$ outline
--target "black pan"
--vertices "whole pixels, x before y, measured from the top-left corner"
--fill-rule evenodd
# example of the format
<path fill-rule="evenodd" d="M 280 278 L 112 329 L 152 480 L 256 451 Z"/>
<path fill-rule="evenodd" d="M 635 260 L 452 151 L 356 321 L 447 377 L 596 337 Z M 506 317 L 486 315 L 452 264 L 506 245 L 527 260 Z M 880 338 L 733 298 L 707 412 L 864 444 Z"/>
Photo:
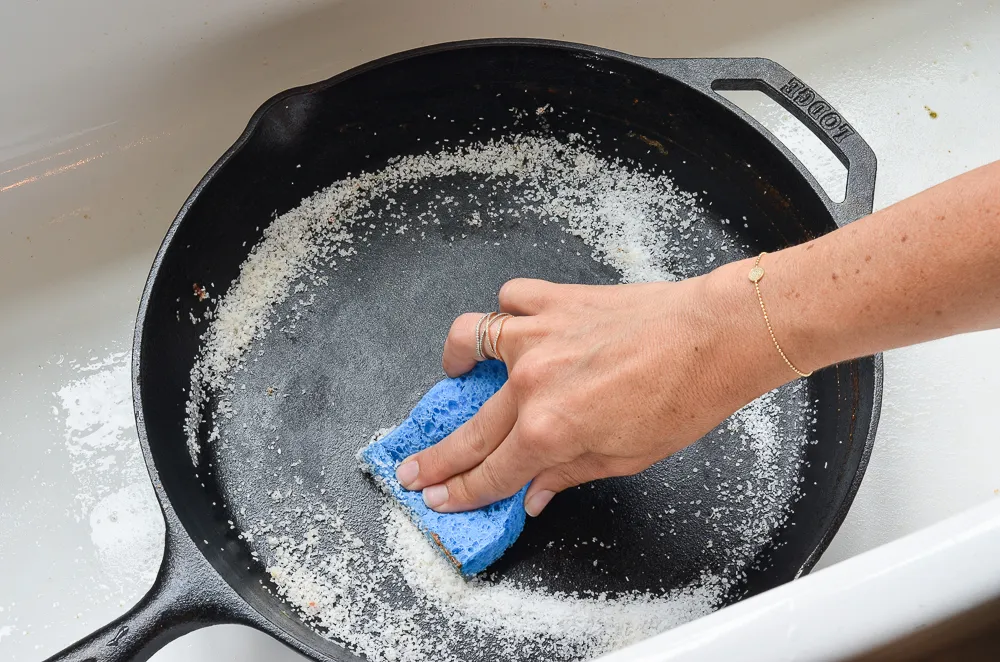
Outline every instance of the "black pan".
<path fill-rule="evenodd" d="M 104 662 L 146 659 L 167 642 L 197 628 L 216 623 L 241 623 L 260 629 L 315 660 L 355 660 L 357 656 L 316 632 L 276 592 L 260 560 L 268 549 L 238 537 L 241 526 L 275 507 L 268 494 L 293 461 L 308 485 L 325 486 L 358 534 L 377 543 L 377 514 L 383 497 L 357 470 L 354 452 L 375 430 L 397 423 L 440 374 L 439 352 L 448 324 L 460 311 L 493 309 L 498 286 L 515 275 L 594 283 L 616 283 L 617 273 L 581 252 L 527 250 L 534 243 L 568 237 L 558 229 L 503 217 L 494 220 L 509 236 L 502 245 L 469 241 L 457 260 L 444 230 L 429 233 L 418 249 L 392 232 L 376 238 L 317 295 L 314 311 L 294 338 L 274 332 L 254 345 L 256 362 L 240 377 L 249 387 L 224 430 L 235 443 L 206 445 L 198 470 L 191 464 L 182 427 L 191 369 L 205 324 L 188 321 L 207 306 L 191 295 L 194 282 L 222 295 L 273 216 L 296 207 L 303 197 L 352 172 L 376 170 L 398 155 L 423 153 L 446 141 L 487 139 L 512 131 L 511 110 L 549 106 L 559 112 L 523 117 L 517 131 L 544 131 L 559 138 L 573 131 L 601 136 L 597 149 L 651 171 L 670 171 L 681 189 L 703 192 L 707 213 L 702 230 L 717 228 L 723 218 L 742 220 L 726 226 L 738 238 L 731 260 L 806 241 L 871 212 L 875 172 L 875 155 L 844 118 L 814 91 L 772 61 L 761 59 L 654 60 L 638 58 L 592 47 L 527 40 L 493 40 L 442 45 L 388 57 L 314 85 L 280 93 L 257 110 L 243 135 L 209 172 L 182 207 L 154 262 L 138 313 L 133 364 L 135 410 L 142 449 L 166 522 L 166 554 L 155 586 L 128 614 L 51 659 Z M 600 482 L 561 494 L 498 564 L 492 579 L 543 576 L 548 590 L 652 591 L 685 586 L 719 565 L 725 536 L 707 550 L 706 540 L 742 512 L 730 507 L 715 525 L 699 524 L 693 501 L 726 479 L 746 480 L 735 433 L 724 425 L 696 445 L 637 476 Z M 880 405 L 882 364 L 878 356 L 842 363 L 774 395 L 774 422 L 789 440 L 801 436 L 810 443 L 783 445 L 780 470 L 802 487 L 785 521 L 764 522 L 767 539 L 717 603 L 719 607 L 782 584 L 810 570 L 839 527 L 858 488 L 872 447 Z M 822 139 L 848 169 L 846 200 L 832 203 L 807 170 L 758 123 L 717 94 L 716 90 L 759 90 L 778 102 Z M 282 436 L 283 457 L 268 451 L 262 421 Z M 549 542 L 586 540 L 593 536 L 616 544 L 598 549 Z M 450 651 L 461 657 L 480 660 L 489 646 L 471 641 L 468 650 Z M 727 464 L 724 478 L 709 471 L 692 480 L 691 467 Z M 399 194 L 414 205 L 432 193 L 422 190 Z M 690 247 L 696 257 L 714 250 L 710 240 Z M 387 317 L 419 318 L 419 324 L 386 324 Z M 309 392 L 301 398 L 274 398 L 273 386 L 283 393 Z M 670 525 L 652 515 L 673 507 Z M 682 533 L 663 537 L 664 526 L 676 526 Z"/>

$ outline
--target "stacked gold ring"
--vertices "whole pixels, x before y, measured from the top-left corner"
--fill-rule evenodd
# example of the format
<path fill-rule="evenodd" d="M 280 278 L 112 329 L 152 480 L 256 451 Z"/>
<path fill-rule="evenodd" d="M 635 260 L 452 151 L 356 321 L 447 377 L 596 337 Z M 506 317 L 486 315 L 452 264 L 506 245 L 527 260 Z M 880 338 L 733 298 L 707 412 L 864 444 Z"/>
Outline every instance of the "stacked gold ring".
<path fill-rule="evenodd" d="M 507 313 L 491 312 L 482 316 L 478 321 L 475 328 L 476 357 L 480 360 L 495 359 L 503 361 L 499 348 L 499 343 L 504 324 L 513 316 Z M 491 356 L 486 355 L 485 348 L 489 348 Z M 493 328 L 497 329 L 494 336 Z"/>

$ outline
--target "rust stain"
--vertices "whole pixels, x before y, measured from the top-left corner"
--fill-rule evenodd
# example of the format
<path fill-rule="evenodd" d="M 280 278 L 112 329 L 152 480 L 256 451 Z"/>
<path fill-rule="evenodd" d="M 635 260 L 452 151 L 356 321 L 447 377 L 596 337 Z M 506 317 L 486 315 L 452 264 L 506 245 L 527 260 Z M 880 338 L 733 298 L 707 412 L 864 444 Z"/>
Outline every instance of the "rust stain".
<path fill-rule="evenodd" d="M 665 156 L 669 154 L 668 150 L 664 146 L 659 140 L 652 139 L 645 135 L 634 132 L 630 132 L 628 136 L 637 138 L 644 143 L 656 149 L 660 153 Z"/>
<path fill-rule="evenodd" d="M 791 203 L 784 195 L 768 182 L 763 179 L 757 179 L 757 186 L 765 196 L 773 197 L 778 204 L 783 208 L 787 209 L 791 207 Z"/>
<path fill-rule="evenodd" d="M 431 537 L 435 543 L 452 563 L 457 569 L 461 570 L 462 565 L 442 543 L 437 533 L 429 532 Z"/>
<path fill-rule="evenodd" d="M 750 172 L 757 176 L 756 180 L 752 180 L 754 185 L 763 196 L 766 207 L 777 208 L 781 210 L 791 210 L 796 213 L 791 214 L 789 220 L 795 223 L 807 241 L 817 238 L 817 234 L 810 228 L 805 225 L 801 216 L 793 206 L 788 198 L 769 183 L 757 168 L 748 161 L 744 161 Z M 761 207 L 764 217 L 769 219 L 771 228 L 780 236 L 784 246 L 789 246 L 801 243 L 800 239 L 789 239 L 786 234 L 774 221 L 771 217 L 771 209 Z"/>

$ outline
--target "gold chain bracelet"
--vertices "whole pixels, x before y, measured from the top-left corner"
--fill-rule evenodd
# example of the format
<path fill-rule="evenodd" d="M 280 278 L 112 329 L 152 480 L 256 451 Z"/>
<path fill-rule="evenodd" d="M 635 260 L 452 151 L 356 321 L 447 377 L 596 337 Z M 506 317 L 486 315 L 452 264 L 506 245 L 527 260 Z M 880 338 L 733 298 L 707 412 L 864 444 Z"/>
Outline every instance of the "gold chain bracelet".
<path fill-rule="evenodd" d="M 756 259 L 753 267 L 748 274 L 749 280 L 753 283 L 766 325 L 774 345 L 781 357 L 791 370 L 801 377 L 807 377 L 812 376 L 813 372 L 805 373 L 796 368 L 788 358 L 782 349 L 774 333 L 760 290 L 759 283 L 763 278 L 765 274 L 764 268 L 760 264 L 762 258 L 767 252 L 762 252 Z"/>

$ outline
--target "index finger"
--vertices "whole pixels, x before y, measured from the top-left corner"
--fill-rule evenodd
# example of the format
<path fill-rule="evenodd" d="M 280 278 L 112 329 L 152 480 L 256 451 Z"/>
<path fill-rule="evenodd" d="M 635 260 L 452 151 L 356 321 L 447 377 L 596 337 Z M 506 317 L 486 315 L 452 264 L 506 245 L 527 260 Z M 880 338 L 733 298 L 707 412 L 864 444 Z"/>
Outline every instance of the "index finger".
<path fill-rule="evenodd" d="M 503 442 L 483 462 L 466 472 L 453 477 L 442 484 L 424 488 L 423 495 L 425 503 L 429 508 L 441 513 L 466 511 L 483 507 L 516 494 L 536 476 L 548 466 L 540 462 L 538 457 L 521 443 L 516 425 Z"/>
<path fill-rule="evenodd" d="M 407 490 L 420 490 L 429 485 L 438 484 L 455 475 L 468 470 L 479 464 L 494 451 L 507 436 L 514 425 L 517 417 L 517 404 L 509 385 L 505 384 L 467 421 L 444 439 L 408 458 L 397 470 L 397 479 Z"/>

